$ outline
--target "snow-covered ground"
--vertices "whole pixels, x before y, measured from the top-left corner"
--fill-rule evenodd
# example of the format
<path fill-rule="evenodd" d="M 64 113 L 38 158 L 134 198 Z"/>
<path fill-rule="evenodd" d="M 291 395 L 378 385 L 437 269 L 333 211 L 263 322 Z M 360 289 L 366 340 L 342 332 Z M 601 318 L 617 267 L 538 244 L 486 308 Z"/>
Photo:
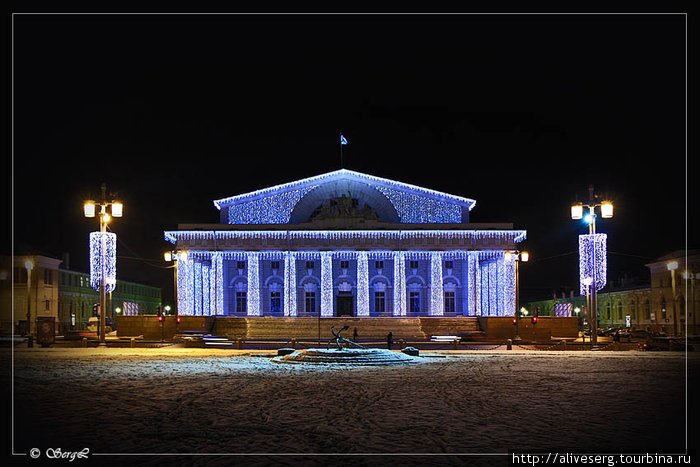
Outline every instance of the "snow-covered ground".
<path fill-rule="evenodd" d="M 89 446 L 91 453 L 395 453 L 506 453 L 510 450 L 564 451 L 568 450 L 658 452 L 669 447 L 684 451 L 686 358 L 684 353 L 487 351 L 455 352 L 441 358 L 424 358 L 421 364 L 389 367 L 330 368 L 321 366 L 275 364 L 261 353 L 205 349 L 33 349 L 14 351 L 14 436 L 16 452 L 27 452 L 31 447 L 79 450 Z M 334 456 L 311 456 L 301 463 L 297 456 L 105 457 L 99 459 L 118 463 L 186 465 L 196 464 L 299 465 L 336 463 Z M 484 458 L 462 455 L 446 457 L 439 456 L 343 457 L 340 465 L 404 465 L 471 464 L 478 459 L 487 465 L 508 461 L 503 455 Z M 697 351 L 686 360 L 691 377 L 698 374 Z"/>

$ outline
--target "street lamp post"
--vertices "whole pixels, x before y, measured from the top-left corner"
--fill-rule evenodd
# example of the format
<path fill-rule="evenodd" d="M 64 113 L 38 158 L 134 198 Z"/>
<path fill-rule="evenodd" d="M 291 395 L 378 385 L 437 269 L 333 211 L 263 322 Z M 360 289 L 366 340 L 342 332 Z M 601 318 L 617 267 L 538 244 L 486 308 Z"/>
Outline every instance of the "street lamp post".
<path fill-rule="evenodd" d="M 27 271 L 27 335 L 31 337 L 31 303 L 30 299 L 31 279 L 31 272 L 34 266 L 33 262 L 29 258 L 25 262 L 25 267 Z"/>
<path fill-rule="evenodd" d="M 584 284 L 586 287 L 586 310 L 588 317 L 588 327 L 591 332 L 591 337 L 590 342 L 593 343 L 592 321 L 592 317 L 590 299 L 590 286 L 592 282 L 592 278 L 587 276 L 584 280 Z M 585 337 L 585 333 L 584 336 Z"/>
<path fill-rule="evenodd" d="M 520 301 L 519 298 L 520 289 L 519 282 L 519 261 L 527 262 L 529 259 L 529 253 L 526 251 L 507 252 L 505 253 L 506 257 L 506 261 L 514 260 L 515 276 L 515 309 L 514 318 L 516 327 L 514 341 L 520 341 L 519 330 Z"/>
<path fill-rule="evenodd" d="M 675 271 L 678 267 L 678 261 L 672 261 L 667 264 L 667 268 L 671 273 L 672 299 L 672 308 L 673 324 L 674 336 L 678 336 L 679 329 L 677 316 L 676 297 Z"/>
<path fill-rule="evenodd" d="M 593 236 L 596 232 L 596 219 L 595 208 L 600 207 L 602 218 L 609 218 L 613 217 L 613 204 L 609 201 L 603 201 L 600 203 L 596 203 L 597 196 L 594 193 L 593 185 L 589 185 L 589 199 L 588 204 L 578 203 L 571 205 L 571 217 L 575 220 L 583 218 L 589 226 L 589 235 Z M 595 244 L 592 249 L 592 275 L 591 279 L 592 287 L 590 287 L 591 303 L 591 323 L 592 327 L 591 336 L 592 349 L 597 346 L 597 323 L 598 319 L 597 298 L 596 262 L 595 255 Z M 584 216 L 583 211 L 584 206 L 589 209 L 589 213 Z"/>
<path fill-rule="evenodd" d="M 122 217 L 123 205 L 121 202 L 114 200 L 107 202 L 106 184 L 102 182 L 101 189 L 102 201 L 99 203 L 89 200 L 84 203 L 84 213 L 85 217 L 95 217 L 95 207 L 99 205 L 100 209 L 99 216 L 100 222 L 101 254 L 100 300 L 99 341 L 99 346 L 106 346 L 105 338 L 106 310 L 106 259 L 105 255 L 106 251 L 106 229 L 111 217 L 107 212 L 107 207 L 111 208 L 112 217 Z"/>

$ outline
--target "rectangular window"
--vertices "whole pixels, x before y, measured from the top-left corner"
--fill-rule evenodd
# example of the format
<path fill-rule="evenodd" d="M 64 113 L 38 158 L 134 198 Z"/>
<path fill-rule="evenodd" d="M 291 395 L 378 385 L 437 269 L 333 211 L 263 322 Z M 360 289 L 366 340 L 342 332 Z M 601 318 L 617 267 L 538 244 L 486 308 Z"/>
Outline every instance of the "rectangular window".
<path fill-rule="evenodd" d="M 27 272 L 26 268 L 16 267 L 14 269 L 14 283 L 19 284 L 26 283 L 27 281 Z"/>
<path fill-rule="evenodd" d="M 280 263 L 278 262 L 280 261 L 271 261 L 271 269 L 275 270 L 279 270 Z"/>
<path fill-rule="evenodd" d="M 312 261 L 306 261 L 306 269 L 313 269 L 314 267 L 314 262 Z"/>
<path fill-rule="evenodd" d="M 237 269 L 241 270 L 245 269 L 245 261 L 237 261 Z"/>
<path fill-rule="evenodd" d="M 50 309 L 50 300 L 45 300 L 45 310 L 49 311 Z"/>
<path fill-rule="evenodd" d="M 270 295 L 270 308 L 271 312 L 280 312 L 281 310 L 281 296 L 280 292 L 271 292 Z"/>
<path fill-rule="evenodd" d="M 375 312 L 380 313 L 384 313 L 385 311 L 385 292 L 375 292 Z"/>
<path fill-rule="evenodd" d="M 52 270 L 48 269 L 44 269 L 44 284 L 48 284 L 48 285 L 52 284 Z"/>
<path fill-rule="evenodd" d="M 305 312 L 310 313 L 315 313 L 316 309 L 315 300 L 315 292 L 306 292 L 305 295 Z"/>
<path fill-rule="evenodd" d="M 239 313 L 246 313 L 247 311 L 247 293 L 245 292 L 236 292 L 236 312 Z"/>
<path fill-rule="evenodd" d="M 378 269 L 383 269 L 383 261 L 375 261 L 375 268 Z"/>
<path fill-rule="evenodd" d="M 445 292 L 444 295 L 444 311 L 448 313 L 452 313 L 455 312 L 455 293 L 453 292 Z"/>
<path fill-rule="evenodd" d="M 418 267 L 418 261 L 414 260 L 410 260 L 412 261 L 409 261 L 409 267 L 412 269 L 417 269 Z"/>
<path fill-rule="evenodd" d="M 349 267 L 349 261 L 340 261 L 340 265 L 341 269 L 348 269 Z"/>
<path fill-rule="evenodd" d="M 420 293 L 418 292 L 409 292 L 409 311 L 412 312 L 420 312 Z"/>

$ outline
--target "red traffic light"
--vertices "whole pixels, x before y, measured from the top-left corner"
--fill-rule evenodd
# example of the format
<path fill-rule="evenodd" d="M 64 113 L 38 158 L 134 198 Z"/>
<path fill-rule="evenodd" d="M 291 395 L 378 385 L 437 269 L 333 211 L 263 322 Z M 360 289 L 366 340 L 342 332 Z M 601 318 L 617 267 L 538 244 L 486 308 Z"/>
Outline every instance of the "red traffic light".
<path fill-rule="evenodd" d="M 164 318 L 162 317 L 164 316 L 160 315 L 158 317 L 158 321 L 161 322 L 162 322 Z"/>
<path fill-rule="evenodd" d="M 180 323 L 181 321 L 181 319 L 178 315 L 176 319 L 177 323 Z"/>
<path fill-rule="evenodd" d="M 517 325 L 517 318 L 514 318 L 513 321 L 513 325 Z"/>
<path fill-rule="evenodd" d="M 537 323 L 538 317 L 536 316 L 535 315 L 532 319 L 533 324 L 536 324 Z"/>

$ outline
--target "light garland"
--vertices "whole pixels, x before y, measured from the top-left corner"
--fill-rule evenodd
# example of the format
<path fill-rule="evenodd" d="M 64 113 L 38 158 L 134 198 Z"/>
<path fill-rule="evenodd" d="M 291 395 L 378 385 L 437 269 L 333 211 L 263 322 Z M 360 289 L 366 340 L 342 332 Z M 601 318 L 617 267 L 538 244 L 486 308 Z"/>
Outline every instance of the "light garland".
<path fill-rule="evenodd" d="M 407 309 L 406 304 L 406 289 L 405 266 L 405 259 L 403 251 L 396 251 L 393 258 L 394 266 L 394 294 L 393 299 L 394 303 L 393 316 L 406 316 Z"/>
<path fill-rule="evenodd" d="M 369 295 L 369 275 L 368 256 L 367 252 L 359 251 L 357 254 L 357 316 L 370 316 Z"/>
<path fill-rule="evenodd" d="M 585 278 L 593 278 L 595 270 L 595 282 L 596 290 L 600 290 L 606 285 L 607 279 L 607 250 L 606 245 L 607 235 L 603 233 L 579 235 L 579 264 L 580 286 L 580 294 L 585 296 L 587 287 L 584 283 Z"/>
<path fill-rule="evenodd" d="M 205 316 L 211 316 L 211 308 L 210 295 L 212 287 L 211 288 L 210 271 L 210 267 L 208 264 L 202 263 L 202 314 Z"/>
<path fill-rule="evenodd" d="M 291 191 L 284 192 L 254 200 L 237 204 L 233 204 L 228 207 L 228 224 L 284 224 L 289 222 L 291 213 L 295 206 L 305 194 L 316 187 L 318 185 L 314 185 Z"/>
<path fill-rule="evenodd" d="M 333 295 L 332 272 L 332 255 L 328 252 L 323 252 L 321 255 L 321 316 L 326 317 L 333 316 Z"/>
<path fill-rule="evenodd" d="M 503 242 L 516 243 L 526 239 L 526 230 L 441 230 L 350 230 L 340 231 L 318 230 L 261 230 L 231 231 L 227 230 L 209 231 L 190 230 L 174 231 L 164 231 L 164 239 L 174 244 L 178 242 L 211 241 L 218 245 L 230 240 L 240 241 L 269 239 L 286 241 L 303 240 L 355 240 L 359 239 L 404 241 L 416 239 L 420 240 L 425 239 L 456 240 L 472 241 L 496 239 Z"/>
<path fill-rule="evenodd" d="M 194 287 L 194 308 L 193 312 L 196 316 L 202 315 L 202 263 L 198 261 L 194 261 L 193 265 Z"/>
<path fill-rule="evenodd" d="M 396 210 L 402 223 L 459 223 L 463 221 L 462 216 L 462 206 L 458 204 L 449 203 L 428 197 L 379 186 L 377 189 L 388 198 Z"/>
<path fill-rule="evenodd" d="M 225 314 L 224 307 L 223 271 L 223 255 L 219 252 L 213 252 L 212 257 L 212 269 L 215 275 L 214 290 L 215 291 L 214 306 L 212 313 L 216 315 L 221 315 Z"/>
<path fill-rule="evenodd" d="M 260 295 L 259 255 L 257 252 L 248 252 L 247 255 L 248 267 L 247 282 L 248 286 L 247 291 L 247 316 L 261 316 Z"/>
<path fill-rule="evenodd" d="M 284 291 L 285 295 L 284 316 L 294 317 L 297 316 L 297 301 L 296 278 L 296 261 L 295 254 L 291 252 L 288 252 L 285 257 L 284 274 Z"/>
<path fill-rule="evenodd" d="M 185 315 L 193 315 L 193 296 L 193 282 L 192 278 L 193 260 L 189 259 L 178 259 L 178 275 L 177 279 L 178 297 L 178 314 Z"/>
<path fill-rule="evenodd" d="M 472 252 L 468 255 L 467 278 L 468 278 L 467 285 L 468 300 L 467 301 L 467 316 L 477 316 L 480 312 L 480 300 L 481 296 L 480 287 L 480 279 L 478 263 L 478 252 Z"/>
<path fill-rule="evenodd" d="M 90 284 L 92 288 L 99 291 L 101 287 L 102 273 L 102 251 L 101 232 L 98 231 L 89 233 L 90 263 Z M 105 287 L 106 293 L 110 293 L 115 289 L 116 283 L 116 234 L 111 232 L 104 232 L 105 250 L 104 254 L 105 260 Z"/>
<path fill-rule="evenodd" d="M 247 193 L 217 200 L 213 202 L 217 209 L 227 206 L 232 206 L 262 198 L 277 196 L 282 194 L 307 188 L 311 189 L 321 184 L 339 180 L 348 179 L 363 182 L 378 189 L 382 188 L 396 190 L 445 202 L 452 202 L 471 210 L 476 204 L 475 200 L 441 192 L 406 183 L 391 180 L 345 169 L 335 171 L 287 183 L 281 184 Z"/>
<path fill-rule="evenodd" d="M 442 316 L 444 313 L 444 293 L 443 284 L 442 257 L 440 252 L 431 252 L 430 269 L 430 273 L 431 279 L 430 283 L 431 297 L 429 312 L 429 316 Z"/>

